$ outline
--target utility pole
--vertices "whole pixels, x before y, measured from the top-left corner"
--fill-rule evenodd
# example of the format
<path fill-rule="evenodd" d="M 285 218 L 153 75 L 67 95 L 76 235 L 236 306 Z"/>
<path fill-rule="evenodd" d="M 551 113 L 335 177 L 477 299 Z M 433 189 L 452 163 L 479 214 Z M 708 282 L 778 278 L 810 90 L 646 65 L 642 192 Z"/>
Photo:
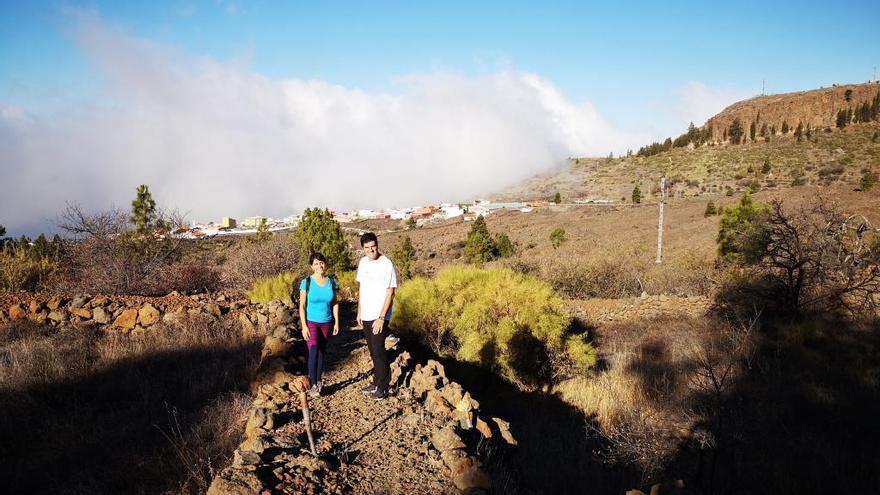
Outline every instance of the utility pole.
<path fill-rule="evenodd" d="M 762 79 L 762 91 L 761 95 L 764 96 L 765 96 L 765 79 Z"/>
<path fill-rule="evenodd" d="M 662 246 L 663 232 L 664 218 L 665 196 L 665 186 L 666 178 L 662 176 L 660 186 L 659 215 L 658 226 L 657 257 L 655 263 L 658 264 L 662 263 Z"/>

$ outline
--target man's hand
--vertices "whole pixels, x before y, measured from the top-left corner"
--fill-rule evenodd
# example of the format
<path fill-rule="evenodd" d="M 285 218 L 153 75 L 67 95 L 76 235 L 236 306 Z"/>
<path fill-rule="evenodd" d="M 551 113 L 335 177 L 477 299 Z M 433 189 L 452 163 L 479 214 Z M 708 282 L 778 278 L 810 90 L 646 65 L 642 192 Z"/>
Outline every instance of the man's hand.
<path fill-rule="evenodd" d="M 360 312 L 358 312 L 356 319 L 358 327 L 359 328 L 363 328 L 363 320 L 362 320 Z"/>
<path fill-rule="evenodd" d="M 378 335 L 382 332 L 385 322 L 384 318 L 375 319 L 372 325 L 372 332 L 374 335 Z"/>

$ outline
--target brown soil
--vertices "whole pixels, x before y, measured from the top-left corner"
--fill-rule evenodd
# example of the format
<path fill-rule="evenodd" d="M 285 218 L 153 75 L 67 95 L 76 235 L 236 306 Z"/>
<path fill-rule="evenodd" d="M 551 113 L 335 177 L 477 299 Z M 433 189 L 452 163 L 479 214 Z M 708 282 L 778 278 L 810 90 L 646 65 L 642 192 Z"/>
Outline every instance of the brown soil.
<path fill-rule="evenodd" d="M 595 253 L 609 257 L 622 251 L 636 251 L 638 255 L 653 260 L 656 254 L 658 207 L 655 203 L 626 206 L 598 206 L 566 205 L 537 208 L 533 212 L 505 211 L 486 216 L 487 225 L 492 233 L 505 233 L 520 246 L 520 260 L 536 263 L 547 257 L 569 256 Z M 669 259 L 688 254 L 714 255 L 720 216 L 704 217 L 705 206 L 711 198 L 717 206 L 736 206 L 742 195 L 730 197 L 719 195 L 702 198 L 673 198 L 667 203 L 664 230 L 664 256 Z M 380 234 L 380 245 L 387 255 L 403 236 L 410 236 L 417 253 L 417 267 L 426 274 L 448 265 L 464 263 L 462 244 L 472 224 L 458 219 L 410 230 Z M 840 203 L 846 211 L 865 215 L 875 228 L 880 228 L 880 187 L 867 192 L 854 191 L 851 186 L 841 184 L 828 187 L 805 186 L 777 191 L 762 191 L 754 195 L 755 200 L 767 202 L 776 197 L 783 198 L 786 205 L 797 206 L 820 197 Z M 568 240 L 558 250 L 552 247 L 549 236 L 556 227 L 564 228 Z"/>
<path fill-rule="evenodd" d="M 359 391 L 370 382 L 369 372 L 372 366 L 366 346 L 359 330 L 342 330 L 328 346 L 326 369 L 323 379 L 325 384 L 324 395 L 311 401 L 315 431 L 320 432 L 317 441 L 320 449 L 339 461 L 339 472 L 344 493 L 363 494 L 460 493 L 452 484 L 437 452 L 429 448 L 431 431 L 434 426 L 419 404 L 412 399 L 393 396 L 384 401 L 376 401 Z"/>

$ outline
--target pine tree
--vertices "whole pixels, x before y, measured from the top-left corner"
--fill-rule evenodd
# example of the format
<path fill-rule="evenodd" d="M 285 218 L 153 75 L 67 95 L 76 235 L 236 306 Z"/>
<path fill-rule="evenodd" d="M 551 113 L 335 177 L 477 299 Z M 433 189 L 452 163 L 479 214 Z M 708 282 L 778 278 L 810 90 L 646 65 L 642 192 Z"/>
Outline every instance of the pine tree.
<path fill-rule="evenodd" d="M 766 174 L 770 172 L 771 168 L 771 165 L 769 159 L 767 157 L 763 163 L 762 168 L 761 170 L 762 174 Z"/>
<path fill-rule="evenodd" d="M 391 256 L 394 265 L 403 279 L 411 279 L 415 274 L 414 263 L 416 259 L 416 252 L 409 236 L 404 236 L 402 240 L 393 250 Z"/>
<path fill-rule="evenodd" d="M 558 204 L 559 204 L 562 202 L 562 198 L 560 192 L 557 191 L 554 196 L 553 199 L 553 203 Z"/>
<path fill-rule="evenodd" d="M 739 118 L 735 118 L 729 128 L 727 135 L 728 135 L 732 143 L 736 144 L 740 144 L 742 140 L 744 131 L 743 130 L 742 124 Z"/>
<path fill-rule="evenodd" d="M 505 233 L 500 233 L 496 235 L 494 245 L 495 243 L 496 253 L 499 258 L 507 258 L 516 254 L 517 248 L 517 244 L 510 239 Z"/>
<path fill-rule="evenodd" d="M 784 120 L 781 128 L 782 134 L 786 134 L 788 133 L 790 129 L 788 124 L 786 120 Z"/>
<path fill-rule="evenodd" d="M 465 256 L 468 261 L 478 266 L 493 259 L 495 251 L 495 247 L 483 215 L 479 215 L 472 225 L 471 229 L 467 237 L 465 249 Z"/>
<path fill-rule="evenodd" d="M 564 229 L 560 227 L 558 227 L 552 231 L 549 237 L 552 245 L 555 250 L 562 245 L 561 244 L 567 241 L 566 233 Z"/>
<path fill-rule="evenodd" d="M 756 128 L 757 126 L 755 121 L 752 121 L 752 122 L 750 126 L 750 138 L 753 143 L 756 139 Z"/>
<path fill-rule="evenodd" d="M 763 137 L 767 136 L 768 128 L 767 124 L 765 123 L 763 123 L 760 130 L 760 136 Z"/>
<path fill-rule="evenodd" d="M 327 258 L 328 272 L 339 273 L 350 269 L 351 265 L 350 249 L 339 224 L 332 216 L 329 210 L 317 208 L 307 208 L 303 214 L 295 233 L 296 238 L 300 246 L 301 253 L 305 260 L 312 252 L 319 252 Z"/>
<path fill-rule="evenodd" d="M 411 216 L 405 222 L 406 229 L 412 229 L 417 227 L 417 222 L 415 218 Z"/>
<path fill-rule="evenodd" d="M 156 202 L 154 201 L 147 185 L 143 184 L 137 187 L 136 199 L 132 200 L 130 222 L 135 225 L 135 229 L 138 234 L 144 234 L 156 227 L 158 216 L 156 210 Z"/>
<path fill-rule="evenodd" d="M 812 129 L 810 124 L 808 123 L 806 127 L 805 134 L 806 136 L 808 141 L 812 139 Z"/>
<path fill-rule="evenodd" d="M 2 225 L 0 225 L 0 237 L 1 239 L 4 235 L 5 237 L 6 230 L 4 226 Z"/>
<path fill-rule="evenodd" d="M 836 119 L 836 127 L 842 129 L 848 124 L 846 110 L 842 109 L 838 111 Z"/>
<path fill-rule="evenodd" d="M 261 220 L 256 231 L 255 238 L 256 242 L 262 242 L 270 239 L 272 235 L 271 231 L 269 229 L 268 224 L 265 218 Z"/>
<path fill-rule="evenodd" d="M 802 122 L 799 122 L 794 134 L 797 140 L 797 142 L 802 142 L 803 132 L 803 126 Z"/>
<path fill-rule="evenodd" d="M 717 214 L 717 210 L 715 205 L 713 201 L 710 200 L 708 203 L 704 212 L 704 217 L 708 217 L 713 216 Z"/>
<path fill-rule="evenodd" d="M 636 185 L 633 190 L 632 193 L 631 198 L 633 203 L 638 205 L 641 201 L 641 193 L 640 189 L 638 185 Z"/>
<path fill-rule="evenodd" d="M 853 93 L 851 89 L 847 89 L 844 94 L 844 98 L 846 102 L 850 102 L 851 101 L 852 93 Z"/>

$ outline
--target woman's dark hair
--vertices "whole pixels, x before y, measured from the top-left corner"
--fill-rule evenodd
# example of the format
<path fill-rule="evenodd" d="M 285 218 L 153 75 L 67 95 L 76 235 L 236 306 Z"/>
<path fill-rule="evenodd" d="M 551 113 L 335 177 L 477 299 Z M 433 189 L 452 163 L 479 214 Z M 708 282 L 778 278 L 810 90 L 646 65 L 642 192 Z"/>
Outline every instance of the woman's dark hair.
<path fill-rule="evenodd" d="M 327 263 L 326 259 L 322 254 L 317 252 L 314 252 L 310 255 L 309 260 L 309 265 L 313 264 L 315 260 L 321 261 L 325 263 Z"/>
<path fill-rule="evenodd" d="M 360 243 L 362 247 L 366 243 L 371 241 L 376 242 L 377 246 L 378 244 L 378 240 L 376 235 L 372 232 L 367 232 L 360 237 Z"/>

